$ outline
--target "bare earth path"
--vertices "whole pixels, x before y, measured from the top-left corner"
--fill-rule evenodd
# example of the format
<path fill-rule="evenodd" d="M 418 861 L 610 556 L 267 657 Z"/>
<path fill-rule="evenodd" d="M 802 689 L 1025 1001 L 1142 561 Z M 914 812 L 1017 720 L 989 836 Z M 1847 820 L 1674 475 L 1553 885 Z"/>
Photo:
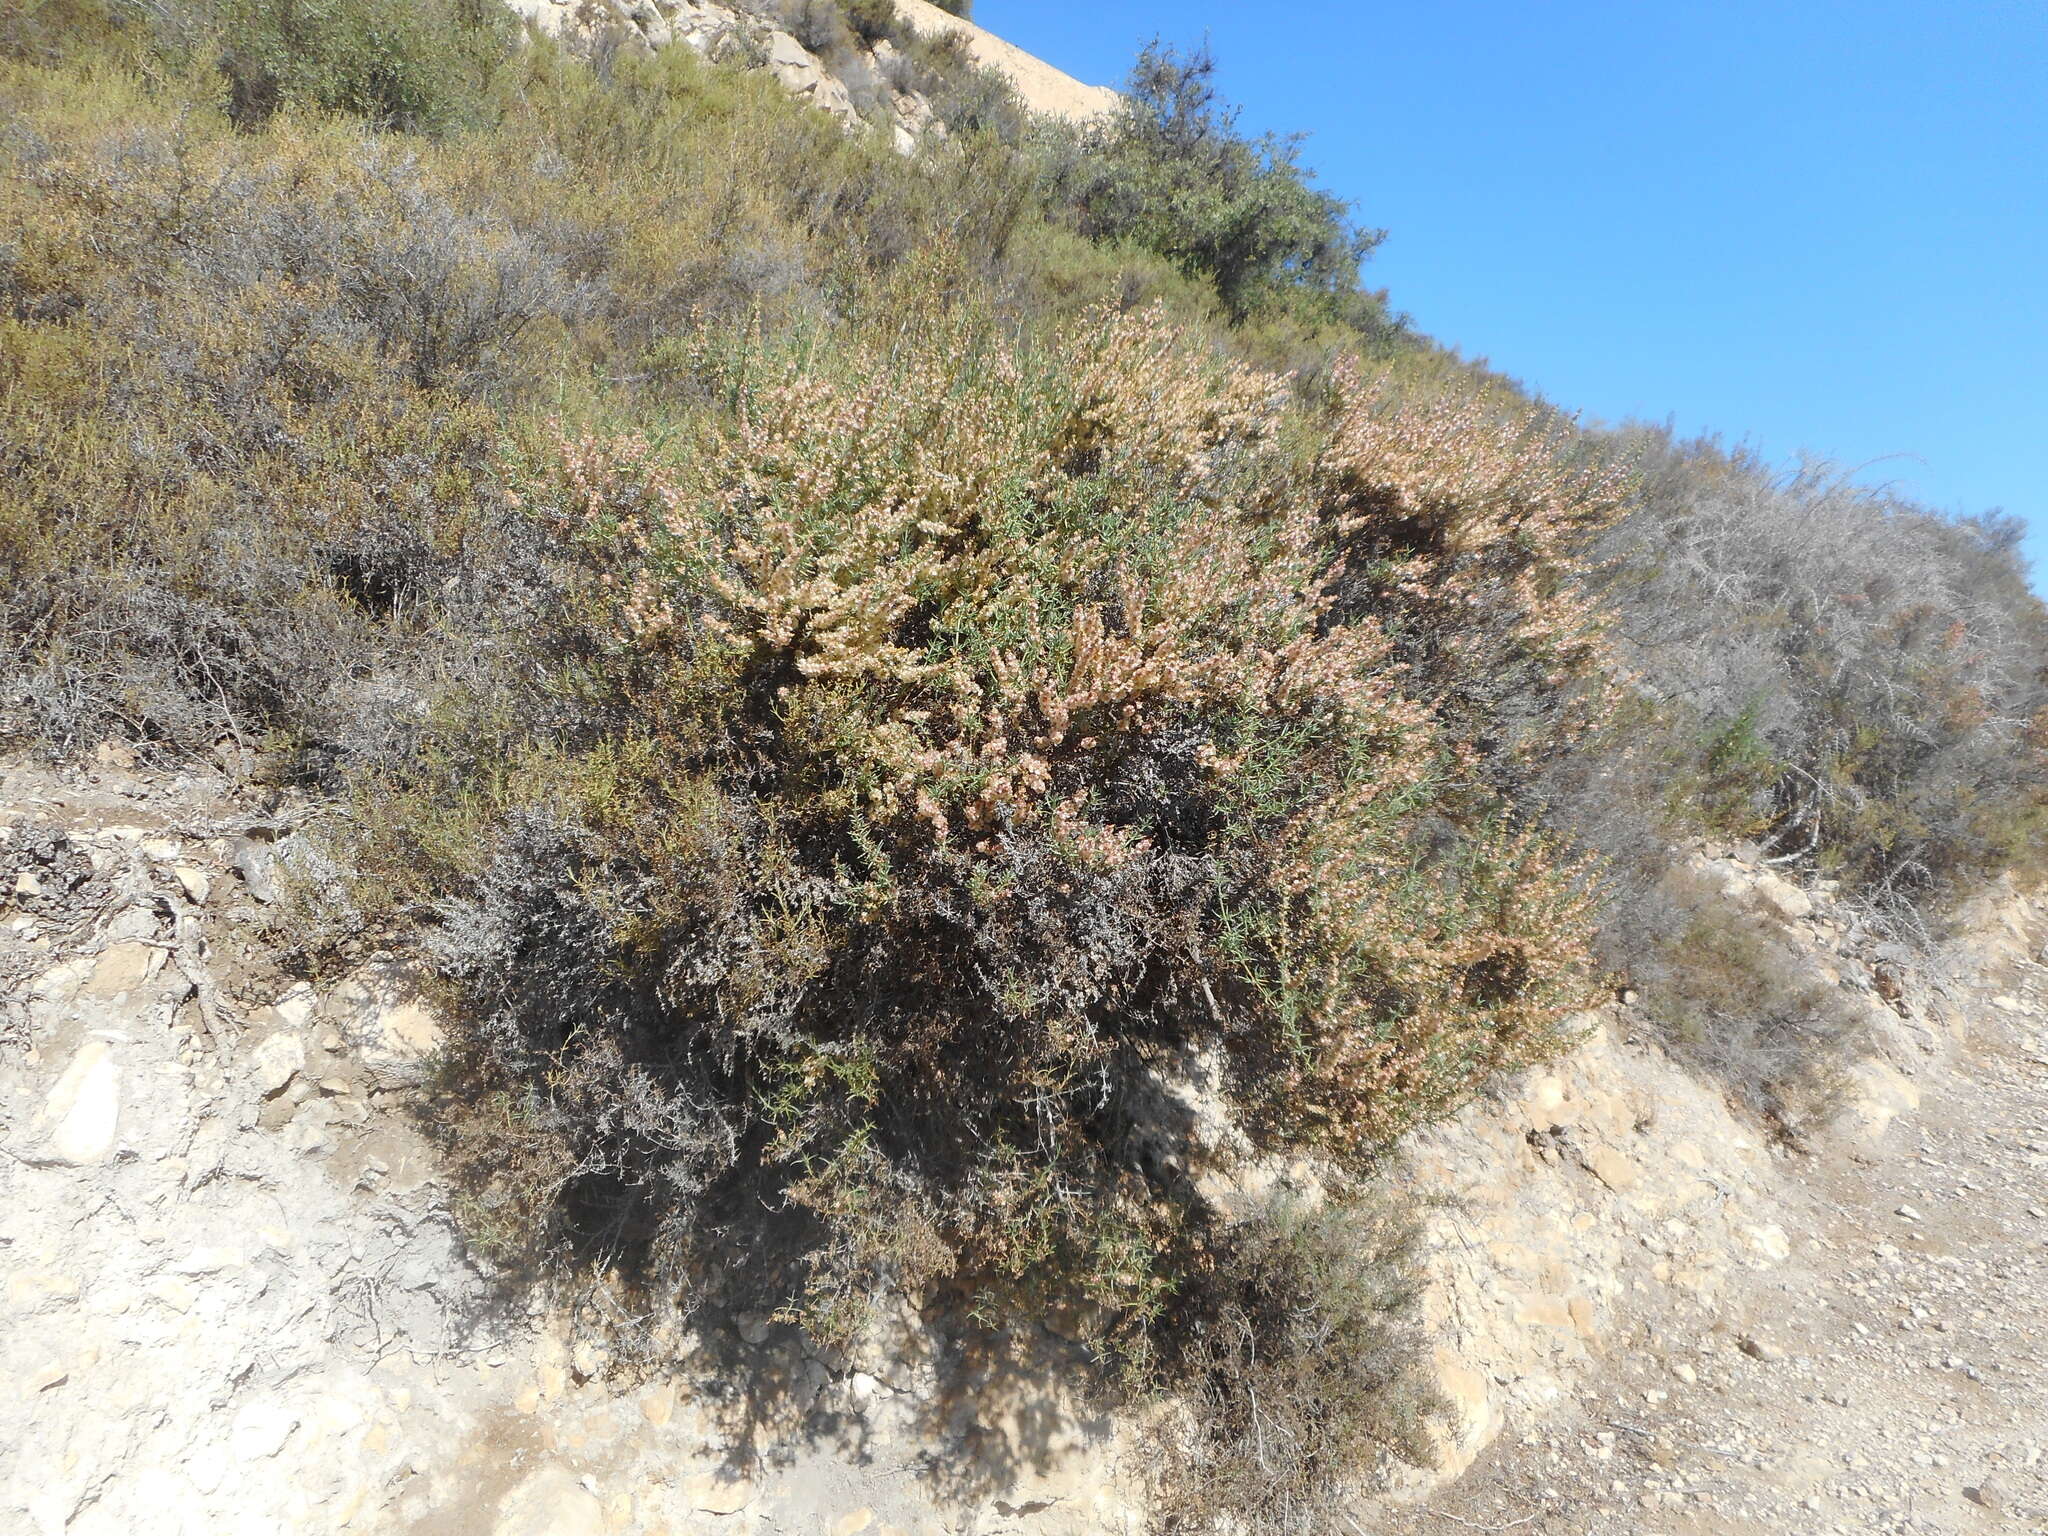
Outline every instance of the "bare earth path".
<path fill-rule="evenodd" d="M 1709 1329 L 1644 1327 L 1562 1412 L 1532 1434 L 1511 1429 L 1465 1478 L 1392 1526 L 1404 1536 L 1469 1530 L 1681 1536 L 2048 1532 L 2048 966 L 2020 962 L 1997 985 L 1955 998 L 1970 1021 L 1970 1041 L 1946 1070 L 1930 1075 L 1920 1111 L 1899 1120 L 1881 1154 L 1813 1163 L 1790 1178 L 1781 1219 L 1794 1244 L 1787 1263 L 1753 1278 Z"/>

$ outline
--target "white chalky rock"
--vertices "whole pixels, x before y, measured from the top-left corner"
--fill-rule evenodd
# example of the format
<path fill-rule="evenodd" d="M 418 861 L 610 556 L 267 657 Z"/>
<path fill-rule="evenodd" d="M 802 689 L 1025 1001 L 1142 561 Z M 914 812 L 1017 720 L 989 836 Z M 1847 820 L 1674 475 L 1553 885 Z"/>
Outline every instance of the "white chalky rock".
<path fill-rule="evenodd" d="M 82 1045 L 45 1100 L 42 1119 L 50 1128 L 48 1151 L 53 1160 L 73 1166 L 87 1166 L 104 1162 L 116 1144 L 120 1106 L 120 1081 L 118 1065 L 107 1042 L 93 1039 Z"/>
<path fill-rule="evenodd" d="M 236 1415 L 229 1432 L 229 1448 L 236 1461 L 244 1463 L 276 1456 L 298 1426 L 298 1417 L 283 1404 L 275 1401 L 257 1401 L 245 1405 Z"/>
<path fill-rule="evenodd" d="M 251 1058 L 259 1090 L 266 1098 L 282 1091 L 306 1065 L 305 1044 L 296 1034 L 280 1032 L 267 1037 L 255 1050 Z"/>

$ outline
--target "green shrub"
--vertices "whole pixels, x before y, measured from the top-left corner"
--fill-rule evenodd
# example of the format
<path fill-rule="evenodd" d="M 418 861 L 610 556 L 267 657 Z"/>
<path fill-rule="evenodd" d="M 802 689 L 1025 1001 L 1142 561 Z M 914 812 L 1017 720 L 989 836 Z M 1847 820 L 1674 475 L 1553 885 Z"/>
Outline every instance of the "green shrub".
<path fill-rule="evenodd" d="M 904 27 L 893 0 L 844 0 L 845 18 L 855 34 L 869 46 L 885 40 L 894 41 L 903 35 Z"/>
<path fill-rule="evenodd" d="M 1119 112 L 1088 136 L 1089 158 L 1075 169 L 1066 192 L 1091 237 L 1134 240 L 1213 282 L 1225 310 L 1238 321 L 1277 301 L 1335 306 L 1362 301 L 1358 283 L 1361 263 L 1383 236 L 1353 224 L 1344 203 L 1315 187 L 1299 161 L 1299 139 L 1247 138 L 1237 131 L 1235 111 L 1221 105 L 1212 82 L 1216 64 L 1206 50 L 1187 56 L 1154 45 L 1140 54 Z"/>
<path fill-rule="evenodd" d="M 1818 979 L 1807 957 L 1773 941 L 1749 916 L 1710 911 L 1692 917 L 1639 978 L 1642 1007 L 1677 1053 L 1727 1089 L 1739 1104 L 1763 1117 L 1782 1134 L 1799 1136 L 1819 1123 L 1839 1097 L 1841 1069 L 1870 1041 L 1870 1023 L 1862 1001 Z"/>
<path fill-rule="evenodd" d="M 242 127 L 260 126 L 282 107 L 316 107 L 349 113 L 384 128 L 433 134 L 482 119 L 484 81 L 509 49 L 515 30 L 511 14 L 492 0 L 207 0 L 220 43 L 220 67 L 228 86 L 230 116 Z"/>

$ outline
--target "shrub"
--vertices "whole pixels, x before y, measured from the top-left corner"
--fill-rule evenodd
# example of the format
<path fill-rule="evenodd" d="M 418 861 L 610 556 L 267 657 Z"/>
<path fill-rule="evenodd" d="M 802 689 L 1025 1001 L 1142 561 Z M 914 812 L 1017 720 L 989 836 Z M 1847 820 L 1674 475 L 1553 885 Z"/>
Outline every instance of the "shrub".
<path fill-rule="evenodd" d="M 542 1216 L 541 1245 L 592 1243 L 679 1274 L 728 1203 L 766 1198 L 807 1213 L 789 1249 L 806 1277 L 789 1302 L 826 1336 L 846 1333 L 877 1286 L 947 1276 L 973 1294 L 1087 1294 L 1118 1315 L 1117 1347 L 1141 1359 L 1182 1249 L 1211 1213 L 1160 1199 L 1119 1151 L 1118 1106 L 1153 1052 L 1220 1038 L 1256 1134 L 1364 1169 L 1408 1125 L 1454 1106 L 1489 1073 L 1559 1049 L 1563 1016 L 1585 997 L 1581 930 L 1587 897 L 1539 839 L 1510 831 L 1446 794 L 1458 747 L 1415 698 L 1376 615 L 1338 612 L 1344 545 L 1377 511 L 1327 503 L 1291 435 L 1281 381 L 1206 361 L 1148 316 L 1099 321 L 1039 354 L 965 318 L 905 323 L 940 306 L 929 292 L 838 361 L 749 347 L 698 364 L 735 416 L 671 456 L 638 439 L 572 438 L 524 497 L 586 565 L 559 639 L 587 711 L 586 746 L 547 745 L 514 772 L 509 829 L 445 865 L 421 864 L 397 793 L 377 813 L 407 852 L 381 875 L 422 904 L 442 890 L 443 951 L 477 1025 L 463 1100 L 528 1106 L 458 1127 L 484 1203 Z M 573 1008 L 530 981 L 574 952 L 590 983 Z M 547 1141 L 558 1149 L 536 1194 L 502 1186 Z"/>
<path fill-rule="evenodd" d="M 1359 265 L 1383 236 L 1354 225 L 1343 202 L 1314 187 L 1299 162 L 1300 140 L 1267 136 L 1250 140 L 1237 131 L 1235 110 L 1221 106 L 1212 82 L 1216 64 L 1206 50 L 1183 56 L 1154 44 L 1139 55 L 1120 111 L 1088 136 L 1089 156 L 1065 190 L 1091 238 L 1134 240 L 1211 281 L 1231 318 L 1241 320 L 1270 303 L 1308 299 L 1331 305 L 1359 298 Z"/>
<path fill-rule="evenodd" d="M 1414 1314 L 1417 1230 L 1413 1220 L 1373 1205 L 1316 1208 L 1282 1207 L 1231 1232 L 1202 1301 L 1176 1345 L 1186 1386 L 1186 1419 L 1160 1438 L 1162 1532 L 1260 1531 L 1280 1536 L 1326 1532 L 1388 1456 L 1420 1466 L 1434 1460 L 1426 1422 L 1443 1409 L 1420 1367 L 1423 1352 Z"/>
<path fill-rule="evenodd" d="M 1645 469 L 1642 500 L 1597 549 L 1598 596 L 1614 613 L 1619 653 L 1663 712 L 1659 733 L 1675 786 L 1673 819 L 1758 842 L 1769 857 L 1843 880 L 1876 917 L 1915 931 L 1957 890 L 2013 861 L 2048 822 L 2048 761 L 2026 743 L 2026 723 L 2048 698 L 2042 667 L 2048 615 L 2026 589 L 2014 556 L 2015 534 L 1995 522 L 1953 522 L 1883 492 L 1864 491 L 1817 464 L 1777 477 L 1751 457 L 1639 431 L 1631 441 Z"/>
<path fill-rule="evenodd" d="M 846 0 L 844 11 L 846 19 L 855 34 L 870 47 L 881 41 L 895 41 L 903 35 L 904 27 L 893 0 Z"/>
<path fill-rule="evenodd" d="M 510 12 L 490 0 L 205 0 L 220 43 L 219 66 L 227 81 L 229 115 L 242 127 L 260 126 L 282 107 L 317 107 L 349 113 L 380 127 L 413 132 L 439 132 L 480 119 L 483 82 L 508 49 L 515 32 Z"/>
<path fill-rule="evenodd" d="M 1781 1134 L 1796 1136 L 1811 1128 L 1830 1110 L 1839 1092 L 1839 1071 L 1870 1036 L 1869 1017 L 1854 998 L 1815 977 L 1805 956 L 1772 941 L 1748 918 L 1712 910 L 1692 916 L 1638 978 L 1642 1008 L 1681 1057 L 1727 1088 L 1738 1103 L 1765 1118 Z"/>

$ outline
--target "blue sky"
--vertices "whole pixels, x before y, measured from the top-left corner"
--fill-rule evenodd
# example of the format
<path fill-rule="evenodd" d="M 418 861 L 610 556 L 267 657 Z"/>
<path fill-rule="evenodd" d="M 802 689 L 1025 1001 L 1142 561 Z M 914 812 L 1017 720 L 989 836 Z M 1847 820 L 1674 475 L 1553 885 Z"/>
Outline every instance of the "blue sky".
<path fill-rule="evenodd" d="M 1228 4 L 1202 0 L 978 0 L 976 20 L 1033 53 L 1091 82 L 1119 84 L 1141 42 L 1211 43 L 1246 128 L 1309 132 L 1305 161 L 1370 224 L 1390 231 L 1368 274 L 1424 330 L 1594 419 L 1650 418 L 1753 443 L 1775 461 L 1811 449 L 1953 512 L 1999 508 L 2028 520 L 2036 590 L 2048 589 L 2048 8 L 2040 0 L 1717 3 L 1443 0 L 1428 4 Z"/>

